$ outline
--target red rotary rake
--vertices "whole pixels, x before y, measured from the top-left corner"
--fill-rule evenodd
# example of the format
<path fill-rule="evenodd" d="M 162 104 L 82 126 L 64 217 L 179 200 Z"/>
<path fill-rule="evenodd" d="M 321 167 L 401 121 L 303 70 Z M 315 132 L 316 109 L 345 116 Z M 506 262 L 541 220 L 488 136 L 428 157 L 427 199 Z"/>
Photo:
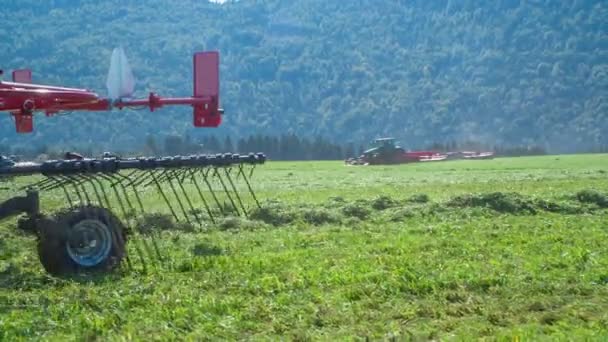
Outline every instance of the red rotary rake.
<path fill-rule="evenodd" d="M 0 181 L 11 197 L 0 204 L 0 220 L 17 215 L 24 215 L 17 226 L 38 236 L 38 253 L 41 263 L 49 273 L 58 275 L 112 270 L 124 263 L 131 268 L 141 264 L 145 270 L 151 260 L 163 260 L 162 254 L 154 237 L 157 232 L 149 227 L 151 223 L 150 217 L 164 217 L 166 224 L 182 225 L 191 230 L 214 223 L 219 216 L 247 216 L 251 210 L 260 206 L 251 186 L 250 178 L 255 167 L 265 162 L 266 158 L 262 153 L 245 155 L 227 154 L 140 158 L 110 158 L 89 159 L 78 156 L 68 159 L 47 161 L 42 163 L 19 163 L 5 157 L 0 157 Z M 7 111 L 15 118 L 17 132 L 26 133 L 33 131 L 33 116 L 36 111 L 51 115 L 63 111 L 89 111 L 146 106 L 152 111 L 166 105 L 189 105 L 193 107 L 193 124 L 198 127 L 218 127 L 223 113 L 219 106 L 219 54 L 215 52 L 203 52 L 194 54 L 194 96 L 181 98 L 163 98 L 151 92 L 147 99 L 131 100 L 127 98 L 133 91 L 134 80 L 122 49 L 116 49 L 113 53 L 107 85 L 110 98 L 102 98 L 89 90 L 31 84 L 31 72 L 26 70 L 13 71 L 13 82 L 0 82 L 0 111 Z M 41 210 L 42 198 L 63 208 L 53 213 L 46 213 Z M 20 196 L 14 192 L 26 192 Z"/>

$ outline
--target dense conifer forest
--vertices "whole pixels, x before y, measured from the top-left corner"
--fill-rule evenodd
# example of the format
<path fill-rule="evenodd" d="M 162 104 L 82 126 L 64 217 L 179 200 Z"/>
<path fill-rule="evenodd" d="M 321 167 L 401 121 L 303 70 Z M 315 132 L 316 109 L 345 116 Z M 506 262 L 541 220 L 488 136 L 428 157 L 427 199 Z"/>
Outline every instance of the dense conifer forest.
<path fill-rule="evenodd" d="M 125 150 L 125 145 L 135 151 L 147 150 L 151 138 L 160 144 L 172 135 L 197 142 L 210 141 L 212 136 L 223 144 L 229 136 L 236 150 L 238 141 L 257 135 L 277 139 L 287 135 L 356 149 L 378 136 L 394 136 L 406 147 L 419 148 L 456 141 L 474 141 L 487 146 L 539 146 L 551 152 L 597 151 L 608 146 L 608 2 L 597 0 L 552 1 L 548 0 L 446 1 L 406 0 L 378 1 L 374 0 L 326 1 L 245 0 L 218 4 L 192 0 L 169 1 L 97 0 L 4 1 L 0 13 L 0 69 L 33 68 L 35 82 L 90 88 L 105 94 L 105 79 L 112 49 L 119 45 L 125 49 L 137 78 L 137 96 L 145 96 L 150 89 L 164 95 L 189 95 L 191 91 L 191 53 L 204 49 L 218 49 L 221 53 L 222 106 L 227 110 L 222 127 L 213 130 L 192 128 L 189 108 L 164 108 L 161 112 L 129 111 L 106 113 L 79 113 L 51 118 L 37 117 L 34 135 L 18 136 L 8 115 L 0 117 L 0 148 L 4 150 L 51 149 Z"/>

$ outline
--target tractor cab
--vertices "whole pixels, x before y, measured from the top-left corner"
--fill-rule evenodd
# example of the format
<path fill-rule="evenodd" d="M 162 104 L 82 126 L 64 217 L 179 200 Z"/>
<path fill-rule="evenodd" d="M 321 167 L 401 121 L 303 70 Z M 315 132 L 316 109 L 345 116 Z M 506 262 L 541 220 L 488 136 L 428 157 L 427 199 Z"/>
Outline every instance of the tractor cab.
<path fill-rule="evenodd" d="M 390 150 L 396 148 L 396 143 L 394 138 L 378 138 L 373 141 L 373 146 L 377 148 L 385 149 Z"/>
<path fill-rule="evenodd" d="M 392 154 L 396 150 L 404 150 L 399 146 L 397 146 L 394 138 L 376 138 L 371 144 L 372 147 L 364 152 L 365 155 L 372 154 Z"/>
<path fill-rule="evenodd" d="M 394 163 L 399 162 L 402 158 L 405 151 L 402 147 L 398 146 L 394 138 L 376 138 L 372 143 L 371 148 L 363 152 L 363 157 L 367 163 L 373 164 L 377 164 Z"/>

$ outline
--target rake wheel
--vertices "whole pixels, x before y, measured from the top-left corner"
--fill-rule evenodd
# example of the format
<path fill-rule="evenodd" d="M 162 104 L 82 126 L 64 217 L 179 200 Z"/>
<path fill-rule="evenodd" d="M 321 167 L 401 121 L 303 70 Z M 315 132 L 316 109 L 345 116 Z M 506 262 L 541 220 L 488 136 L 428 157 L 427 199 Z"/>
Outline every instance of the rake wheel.
<path fill-rule="evenodd" d="M 107 271 L 115 269 L 120 263 L 126 252 L 127 230 L 117 217 L 109 210 L 101 207 L 88 206 L 68 210 L 57 214 L 54 219 L 43 218 L 38 221 L 38 253 L 40 261 L 47 272 L 54 275 L 66 275 L 78 273 L 90 273 L 98 271 Z"/>

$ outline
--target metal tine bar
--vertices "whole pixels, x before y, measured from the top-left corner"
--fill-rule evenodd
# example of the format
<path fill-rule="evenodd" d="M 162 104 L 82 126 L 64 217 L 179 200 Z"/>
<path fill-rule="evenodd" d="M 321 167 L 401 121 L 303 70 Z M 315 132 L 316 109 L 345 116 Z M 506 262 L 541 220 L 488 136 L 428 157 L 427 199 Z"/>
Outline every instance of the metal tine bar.
<path fill-rule="evenodd" d="M 64 176 L 49 176 L 49 178 L 53 179 L 53 182 L 49 182 L 51 183 L 45 185 L 45 186 L 38 189 L 40 191 L 50 191 L 62 186 L 66 185 L 73 181 Z"/>
<path fill-rule="evenodd" d="M 124 198 L 126 203 L 128 207 L 128 211 L 124 209 L 123 203 L 120 195 L 116 189 L 116 185 L 120 185 L 118 184 L 122 181 L 111 176 L 112 175 L 102 173 L 97 176 L 109 182 L 112 189 L 118 201 L 124 216 L 128 221 L 131 216 L 135 216 L 135 211 L 131 204 L 127 193 L 123 191 Z M 98 184 L 100 184 L 98 178 L 97 180 Z"/>
<path fill-rule="evenodd" d="M 258 208 L 261 208 L 260 204 L 251 186 L 248 178 L 245 174 L 244 171 L 244 167 L 243 165 L 239 165 L 239 173 L 242 174 L 243 179 L 245 182 L 251 195 L 253 198 Z"/>
<path fill-rule="evenodd" d="M 45 178 L 39 181 L 29 185 L 20 187 L 19 190 L 23 190 L 29 188 L 39 188 L 46 185 L 48 183 L 53 182 L 53 179 L 48 177 L 45 177 Z"/>
<path fill-rule="evenodd" d="M 139 193 L 136 188 L 128 178 L 130 175 L 125 176 L 120 173 L 114 173 L 116 174 L 107 175 L 107 176 L 115 179 L 119 179 L 116 183 L 112 184 L 112 188 L 119 184 L 123 189 L 123 191 L 125 194 L 127 193 L 126 188 L 127 186 L 131 186 L 132 188 L 138 203 L 139 208 L 142 214 L 146 213 L 145 212 L 140 196 L 139 198 Z M 120 179 L 124 180 L 129 181 L 129 184 L 124 184 Z"/>
<path fill-rule="evenodd" d="M 80 191 L 79 190 L 76 186 L 74 182 L 69 177 L 65 176 L 59 176 L 57 177 L 64 180 L 64 181 L 61 186 L 71 186 L 74 190 L 78 198 L 80 207 L 81 206 L 84 206 L 84 201 Z"/>
<path fill-rule="evenodd" d="M 164 169 L 163 176 L 165 180 L 169 185 L 175 197 L 182 212 L 187 223 L 191 225 L 192 224 L 190 220 L 190 218 L 174 186 L 172 182 L 172 178 L 169 174 L 168 176 L 169 171 Z"/>
<path fill-rule="evenodd" d="M 131 186 L 140 186 L 147 187 L 158 181 L 159 182 L 161 182 L 160 178 L 154 178 L 152 172 L 162 172 L 162 170 L 160 169 L 151 169 L 153 170 L 149 170 L 149 173 L 138 181 L 128 185 Z M 144 182 L 148 182 L 144 184 L 143 185 Z"/>
<path fill-rule="evenodd" d="M 75 176 L 75 178 L 81 178 L 83 185 L 82 184 L 83 189 L 85 186 L 84 184 L 89 184 L 93 190 L 96 197 L 101 207 L 105 207 L 107 210 L 111 210 L 111 204 L 105 190 L 103 190 L 103 186 L 96 177 L 95 175 L 89 175 L 84 174 Z M 111 227 L 115 233 L 112 235 L 113 243 L 117 244 L 118 241 L 122 245 L 124 245 L 124 239 L 122 234 L 116 234 L 116 227 Z M 142 263 L 145 273 L 146 271 L 146 264 L 138 244 L 135 244 L 137 253 L 139 258 Z M 129 269 L 133 269 L 133 266 L 128 254 L 127 252 L 126 259 Z M 107 224 L 111 224 L 110 218 L 107 212 L 105 210 L 104 213 L 105 219 Z M 119 205 L 124 213 L 124 207 L 119 199 Z M 98 190 L 96 186 L 95 181 L 99 182 L 100 189 Z M 99 196 L 101 192 L 102 196 Z"/>
<path fill-rule="evenodd" d="M 175 179 L 179 182 L 182 183 L 186 180 L 187 173 L 190 168 L 190 167 L 187 168 L 166 170 L 170 174 L 166 177 L 172 177 L 170 178 Z"/>
<path fill-rule="evenodd" d="M 151 171 L 152 177 L 159 193 L 160 193 L 165 202 L 169 208 L 172 214 L 176 221 L 176 223 L 180 221 L 169 201 L 167 197 L 162 189 L 162 187 L 158 181 L 155 174 L 154 175 L 154 171 Z"/>
<path fill-rule="evenodd" d="M 47 176 L 46 180 L 48 181 L 41 185 L 36 186 L 39 191 L 43 191 L 48 189 L 56 185 L 56 184 L 61 182 L 61 180 L 58 180 L 56 177 L 52 176 Z M 24 187 L 25 188 L 31 188 L 35 186 L 36 185 L 33 185 Z"/>
<path fill-rule="evenodd" d="M 136 185 L 131 185 L 132 190 L 134 194 L 143 218 L 143 215 L 145 215 L 145 211 L 144 208 L 143 203 L 139 194 L 139 192 L 135 186 Z M 154 250 L 157 257 L 160 262 L 162 263 L 164 258 L 163 258 L 159 248 L 157 242 L 154 238 L 154 236 L 155 232 L 152 232 L 151 237 L 152 235 L 152 239 L 151 239 Z M 118 173 L 112 176 L 124 178 L 127 177 L 123 175 L 119 173 Z M 123 187 L 123 192 L 127 193 L 126 185 L 122 184 L 121 185 L 122 189 Z M 158 231 L 155 235 L 159 235 Z"/>
<path fill-rule="evenodd" d="M 163 169 L 163 171 L 162 176 L 158 178 L 158 181 L 161 183 L 166 182 L 171 178 L 175 177 L 175 172 L 179 171 L 183 171 L 184 170 L 167 169 Z"/>
<path fill-rule="evenodd" d="M 72 209 L 74 208 L 74 204 L 70 195 L 65 186 L 61 186 L 61 187 L 68 202 L 71 210 Z"/>
<path fill-rule="evenodd" d="M 178 179 L 177 183 L 179 187 L 183 193 L 186 201 L 191 210 L 192 213 L 200 227 L 202 227 L 202 222 L 197 211 L 194 207 L 190 198 L 183 185 L 183 181 L 180 181 L 179 178 L 182 175 L 178 174 L 184 172 L 177 172 L 173 171 L 174 175 L 175 173 L 174 179 Z"/>
<path fill-rule="evenodd" d="M 93 185 L 96 184 L 98 185 L 101 191 L 109 209 L 111 205 L 108 196 L 100 179 L 108 180 L 105 174 L 99 174 L 90 178 Z M 127 227 L 130 231 L 134 231 L 131 224 L 131 221 L 128 214 L 120 195 L 114 187 L 113 188 L 117 201 L 126 221 Z M 143 267 L 143 272 L 147 274 L 147 265 L 138 241 L 135 241 L 135 248 L 140 261 Z M 121 235 L 117 238 L 123 240 L 123 236 Z"/>
<path fill-rule="evenodd" d="M 256 165 L 254 165 L 256 164 L 252 165 L 251 170 L 250 168 L 249 178 L 251 178 L 255 169 Z"/>
<path fill-rule="evenodd" d="M 168 177 L 167 175 L 168 171 L 167 169 L 162 169 L 158 172 L 161 172 L 161 175 L 155 180 L 158 181 L 159 183 L 163 183 L 167 181 Z M 145 184 L 144 187 L 150 185 L 150 182 L 149 182 Z"/>
<path fill-rule="evenodd" d="M 91 208 L 91 201 L 86 188 L 83 184 L 85 180 L 78 181 L 78 177 L 71 175 L 69 176 L 61 176 L 59 177 L 65 179 L 67 183 L 73 187 L 76 193 L 79 198 L 81 205 L 81 207 L 86 208 Z M 127 264 L 129 269 L 133 269 L 128 255 L 128 253 L 126 257 Z M 82 191 L 85 197 L 86 205 L 84 205 L 80 193 Z M 85 217 L 90 218 L 90 213 L 88 210 L 84 210 Z M 101 205 L 103 205 L 103 202 L 99 196 L 95 188 L 96 194 Z M 108 218 L 106 216 L 106 221 L 109 222 Z M 82 186 L 79 190 L 78 186 Z M 115 239 L 115 237 L 112 238 Z"/>
<path fill-rule="evenodd" d="M 220 182 L 225 193 L 233 207 L 238 217 L 240 213 L 234 201 L 230 195 L 230 191 L 227 188 L 220 173 L 218 172 L 218 168 L 214 166 L 214 174 Z"/>
<path fill-rule="evenodd" d="M 123 178 L 115 179 L 113 184 L 112 182 L 111 185 L 113 187 L 117 185 L 117 183 L 125 181 L 125 180 L 130 182 L 134 181 L 130 178 L 134 175 L 140 171 L 141 170 L 133 170 L 126 176 L 125 177 L 127 178 Z M 106 176 L 110 174 L 104 174 Z M 120 173 L 118 172 L 117 172 L 118 174 Z"/>
<path fill-rule="evenodd" d="M 60 186 L 63 191 L 65 197 L 68 202 L 70 209 L 73 209 L 74 207 L 74 203 L 70 195 L 68 190 L 66 189 L 65 184 L 64 184 Z M 52 178 L 53 182 L 60 182 L 60 180 L 59 180 L 54 177 L 51 176 L 48 178 Z M 40 188 L 39 191 L 41 191 Z"/>
<path fill-rule="evenodd" d="M 204 196 L 200 187 L 195 178 L 195 170 L 189 170 L 190 172 L 192 182 L 194 185 L 204 205 L 209 217 L 213 224 L 215 224 L 216 223 L 214 217 L 206 200 Z"/>
<path fill-rule="evenodd" d="M 181 178 L 179 180 L 180 183 L 183 183 L 188 179 L 189 173 L 190 168 L 186 168 L 182 170 L 177 171 L 180 173 Z"/>
<path fill-rule="evenodd" d="M 237 189 L 234 183 L 230 174 L 231 168 L 224 168 L 225 175 L 229 182 L 231 186 L 235 196 L 242 210 L 245 217 L 248 217 L 248 214 Z"/>
<path fill-rule="evenodd" d="M 170 179 L 174 179 L 179 178 L 180 175 L 186 171 L 183 169 L 165 169 L 163 174 L 163 178 L 159 178 L 159 182 L 166 182 Z"/>
<path fill-rule="evenodd" d="M 209 174 L 211 170 L 212 169 L 207 169 L 209 170 L 201 170 L 201 174 L 203 175 L 203 179 L 206 184 L 208 188 L 222 215 L 225 215 L 225 211 L 223 206 L 217 197 L 214 190 L 209 182 Z"/>
<path fill-rule="evenodd" d="M 114 180 L 116 184 L 120 186 L 125 197 L 126 202 L 129 207 L 131 211 L 136 212 L 137 211 L 133 206 L 129 198 L 127 190 L 124 184 L 120 179 L 125 179 L 129 177 L 118 173 L 116 174 L 104 174 L 103 176 L 107 179 Z M 153 236 L 154 232 L 151 233 L 152 239 L 152 243 L 157 259 L 162 262 L 162 257 L 156 241 Z M 139 197 L 137 190 L 133 186 L 133 191 L 140 206 L 142 215 L 145 214 L 142 203 Z M 146 239 L 144 237 L 143 241 L 145 249 L 149 256 L 153 259 L 153 255 L 150 249 L 150 247 Z M 136 224 L 139 234 L 144 235 L 141 225 Z M 112 186 L 113 190 L 117 193 L 116 187 Z"/>
<path fill-rule="evenodd" d="M 88 182 L 95 193 L 100 204 L 108 210 L 112 209 L 112 204 L 111 204 L 107 194 L 103 188 L 103 185 L 95 175 L 85 175 L 84 178 Z M 143 266 L 145 273 L 146 269 L 146 263 L 142 255 L 139 245 L 135 244 L 135 249 Z M 115 234 L 112 238 L 115 244 L 118 240 L 123 246 L 125 243 L 124 238 L 122 234 Z M 128 253 L 127 252 L 126 259 L 129 269 L 134 269 L 134 268 Z M 110 219 L 106 211 L 106 221 L 110 224 Z M 99 185 L 100 189 L 98 191 L 95 185 L 96 181 Z M 111 228 L 116 232 L 116 227 Z M 119 204 L 122 208 L 122 204 L 119 200 Z M 101 191 L 102 197 L 98 196 Z"/>

